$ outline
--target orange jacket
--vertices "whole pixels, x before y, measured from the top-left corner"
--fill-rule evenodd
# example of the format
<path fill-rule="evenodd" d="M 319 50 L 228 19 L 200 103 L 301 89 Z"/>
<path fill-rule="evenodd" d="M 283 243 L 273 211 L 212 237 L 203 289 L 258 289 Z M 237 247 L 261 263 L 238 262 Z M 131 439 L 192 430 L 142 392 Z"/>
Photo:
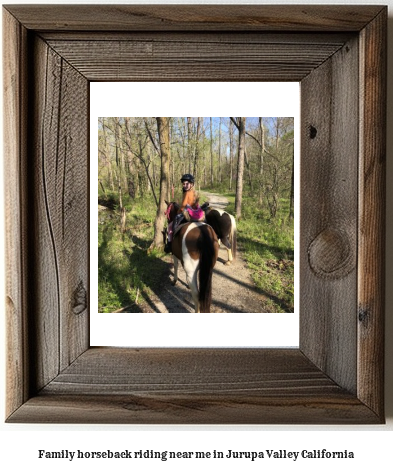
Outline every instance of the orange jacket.
<path fill-rule="evenodd" d="M 193 188 L 183 193 L 183 198 L 180 209 L 179 209 L 178 213 L 182 213 L 185 208 L 187 204 L 191 207 L 192 207 L 196 204 L 197 200 L 197 196 L 194 189 Z"/>

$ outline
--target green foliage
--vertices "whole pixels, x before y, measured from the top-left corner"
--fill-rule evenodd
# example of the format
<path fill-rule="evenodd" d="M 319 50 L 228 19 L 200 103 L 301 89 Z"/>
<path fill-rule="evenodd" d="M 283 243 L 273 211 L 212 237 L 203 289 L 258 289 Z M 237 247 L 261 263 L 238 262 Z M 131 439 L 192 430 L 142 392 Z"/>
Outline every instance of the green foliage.
<path fill-rule="evenodd" d="M 99 271 L 99 312 L 113 312 L 123 308 L 128 312 L 142 312 L 143 301 L 148 301 L 153 291 L 156 291 L 163 279 L 163 275 L 168 275 L 169 259 L 157 250 L 147 252 L 153 237 L 153 229 L 156 210 L 151 198 L 138 198 L 133 201 L 126 201 L 127 215 L 126 230 L 123 235 L 120 231 L 120 215 L 115 204 L 115 210 L 100 210 L 98 251 Z M 258 208 L 251 198 L 243 198 L 243 218 L 237 222 L 238 232 L 238 248 L 242 251 L 256 286 L 265 297 L 271 312 L 293 312 L 294 298 L 294 247 L 293 220 L 288 218 L 288 201 L 282 200 L 279 213 L 273 220 L 267 210 Z M 234 204 L 235 198 L 233 193 L 225 194 L 229 202 L 227 211 L 234 214 Z M 205 200 L 201 190 L 201 203 Z"/>
<path fill-rule="evenodd" d="M 243 217 L 238 224 L 239 234 L 238 242 L 244 248 L 244 255 L 252 274 L 254 282 L 259 289 L 271 302 L 271 310 L 275 312 L 293 312 L 294 308 L 294 239 L 293 220 L 287 218 L 288 212 L 288 203 L 281 203 L 280 210 L 276 218 L 272 219 L 268 213 L 256 208 L 252 201 L 245 199 L 243 210 Z"/>
<path fill-rule="evenodd" d="M 148 253 L 147 250 L 153 238 L 153 227 L 156 209 L 154 205 L 148 200 L 137 199 L 133 203 L 132 209 L 130 203 L 125 204 L 128 209 L 125 234 L 120 232 L 120 214 L 115 210 L 101 210 L 99 216 L 98 255 L 98 292 L 99 296 L 98 311 L 102 313 L 114 312 L 122 308 L 127 308 L 127 312 L 141 312 L 141 305 L 150 295 L 152 290 L 160 283 L 165 264 L 161 261 L 162 254 L 156 251 Z"/>
<path fill-rule="evenodd" d="M 237 223 L 238 235 L 238 246 L 242 253 L 252 274 L 252 278 L 256 286 L 270 303 L 270 312 L 294 312 L 294 234 L 293 219 L 288 219 L 289 205 L 288 200 L 281 200 L 279 211 L 275 219 L 271 218 L 269 211 L 257 207 L 254 200 L 247 198 L 243 198 L 242 217 Z M 234 214 L 235 210 L 234 202 L 236 197 L 232 194 L 225 194 L 229 202 L 227 212 Z"/>

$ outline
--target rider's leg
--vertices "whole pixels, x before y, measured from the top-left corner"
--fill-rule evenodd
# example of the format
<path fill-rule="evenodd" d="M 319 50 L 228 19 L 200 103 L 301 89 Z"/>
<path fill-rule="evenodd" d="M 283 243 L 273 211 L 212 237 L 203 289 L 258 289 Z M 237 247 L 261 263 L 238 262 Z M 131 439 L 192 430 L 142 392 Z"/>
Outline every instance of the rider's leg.
<path fill-rule="evenodd" d="M 170 222 L 168 226 L 167 241 L 164 248 L 165 253 L 171 253 L 172 249 L 173 230 L 173 222 Z"/>
<path fill-rule="evenodd" d="M 174 230 L 173 228 L 174 232 L 176 228 L 184 218 L 184 217 L 182 213 L 178 214 L 177 214 L 175 218 L 174 225 Z"/>

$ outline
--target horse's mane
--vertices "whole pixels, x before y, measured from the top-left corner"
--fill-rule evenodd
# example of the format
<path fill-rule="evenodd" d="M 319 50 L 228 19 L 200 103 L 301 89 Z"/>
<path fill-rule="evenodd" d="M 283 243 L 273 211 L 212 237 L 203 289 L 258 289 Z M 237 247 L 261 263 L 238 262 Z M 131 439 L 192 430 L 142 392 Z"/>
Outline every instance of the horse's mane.
<path fill-rule="evenodd" d="M 171 207 L 175 210 L 176 214 L 177 212 L 180 207 L 180 206 L 176 201 L 172 201 L 170 204 L 173 206 Z"/>

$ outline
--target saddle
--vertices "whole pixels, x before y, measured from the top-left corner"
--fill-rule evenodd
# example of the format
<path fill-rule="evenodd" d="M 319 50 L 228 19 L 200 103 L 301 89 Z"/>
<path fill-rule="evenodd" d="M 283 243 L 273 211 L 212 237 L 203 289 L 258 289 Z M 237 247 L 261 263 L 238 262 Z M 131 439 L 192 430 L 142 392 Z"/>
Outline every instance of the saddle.
<path fill-rule="evenodd" d="M 205 215 L 205 211 L 209 208 L 209 203 L 205 202 L 202 206 L 199 206 L 195 209 L 187 205 L 185 209 L 182 213 L 182 219 L 174 227 L 173 234 L 173 238 L 177 234 L 180 229 L 186 224 L 190 222 L 206 222 Z"/>
<path fill-rule="evenodd" d="M 195 209 L 194 209 L 187 205 L 185 210 L 182 213 L 182 218 L 175 226 L 175 222 L 173 222 L 172 238 L 175 236 L 184 225 L 190 222 L 202 222 L 202 221 L 206 223 L 205 215 L 205 211 L 209 208 L 209 202 L 205 202 L 202 206 L 199 206 Z"/>
<path fill-rule="evenodd" d="M 187 205 L 183 212 L 183 217 L 189 222 L 197 222 L 204 221 L 205 219 L 205 213 L 202 208 L 198 205 L 195 209 Z"/>

